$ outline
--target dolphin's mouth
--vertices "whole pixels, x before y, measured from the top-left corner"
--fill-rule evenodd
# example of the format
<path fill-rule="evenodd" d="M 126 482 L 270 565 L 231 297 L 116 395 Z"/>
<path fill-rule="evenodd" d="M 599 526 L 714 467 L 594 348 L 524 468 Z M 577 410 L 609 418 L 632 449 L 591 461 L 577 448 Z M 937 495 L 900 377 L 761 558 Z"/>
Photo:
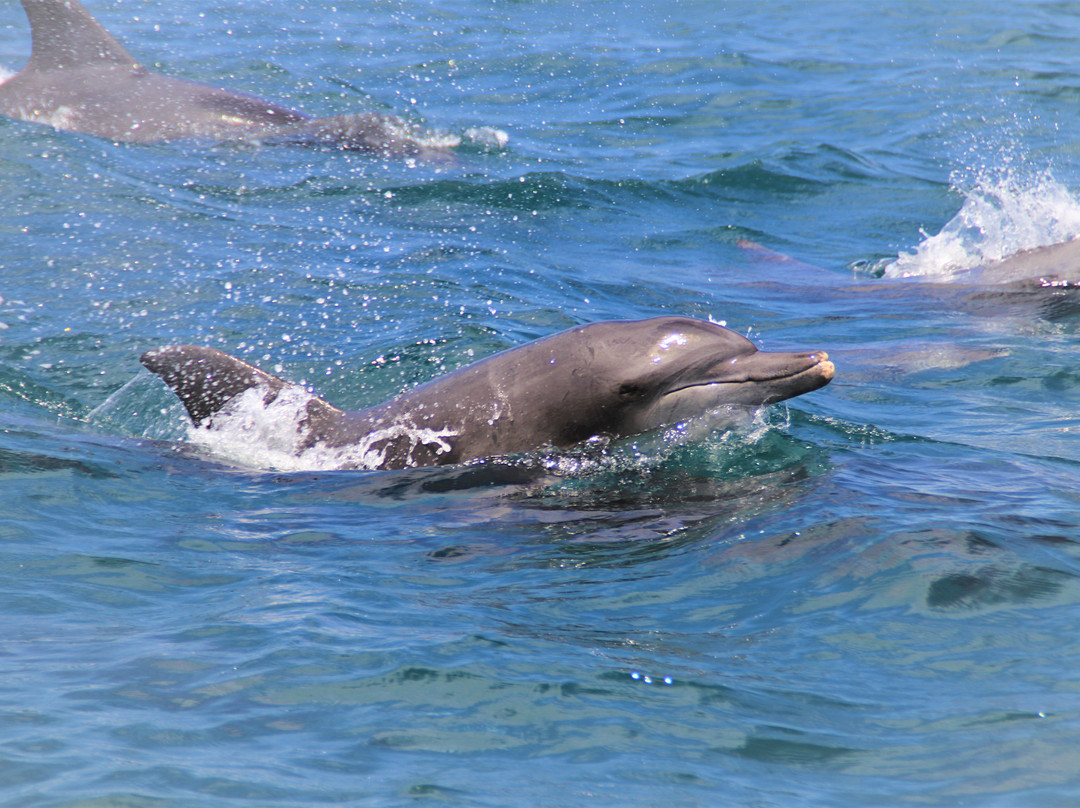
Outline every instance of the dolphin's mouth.
<path fill-rule="evenodd" d="M 662 396 L 673 395 L 696 388 L 716 387 L 726 385 L 779 384 L 783 390 L 778 390 L 776 396 L 769 396 L 764 399 L 764 403 L 778 401 L 818 389 L 829 383 L 835 377 L 835 366 L 825 351 L 817 351 L 803 357 L 811 363 L 794 369 L 774 365 L 761 368 L 752 368 L 750 372 L 733 378 L 715 378 L 687 384 L 665 391 Z M 757 354 L 754 356 L 771 356 L 768 354 Z"/>
<path fill-rule="evenodd" d="M 813 365 L 776 378 L 796 378 L 814 375 L 818 377 L 821 381 L 822 385 L 832 380 L 835 375 L 835 365 L 829 358 L 825 351 L 820 351 L 810 354 L 809 358 L 814 360 Z"/>

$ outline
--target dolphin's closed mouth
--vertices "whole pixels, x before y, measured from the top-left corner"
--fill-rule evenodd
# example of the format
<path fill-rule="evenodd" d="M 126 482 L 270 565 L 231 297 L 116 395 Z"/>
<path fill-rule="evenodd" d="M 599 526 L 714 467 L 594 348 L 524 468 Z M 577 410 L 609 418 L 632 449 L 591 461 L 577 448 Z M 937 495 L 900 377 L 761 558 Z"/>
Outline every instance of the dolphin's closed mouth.
<path fill-rule="evenodd" d="M 818 368 L 821 371 L 822 375 L 827 381 L 835 377 L 835 366 L 833 362 L 828 359 L 828 354 L 824 352 L 820 352 L 819 362 L 814 367 Z"/>
<path fill-rule="evenodd" d="M 804 370 L 791 374 L 792 377 L 813 371 L 818 371 L 825 382 L 831 381 L 835 375 L 835 365 L 828 357 L 827 352 L 821 351 L 811 354 L 811 357 L 817 359 L 815 364 Z"/>
<path fill-rule="evenodd" d="M 765 382 L 792 379 L 812 373 L 820 375 L 824 382 L 830 381 L 835 376 L 835 365 L 828 358 L 828 354 L 824 351 L 817 351 L 809 354 L 806 358 L 813 361 L 809 366 L 786 373 L 781 372 L 759 376 L 752 374 L 748 380 L 754 382 Z"/>
<path fill-rule="evenodd" d="M 814 361 L 810 365 L 793 371 L 756 374 L 752 373 L 747 378 L 713 379 L 685 385 L 665 391 L 662 396 L 671 395 L 694 388 L 737 384 L 777 382 L 812 376 L 816 384 L 799 392 L 807 392 L 825 385 L 835 377 L 835 366 L 824 350 L 810 353 L 806 358 Z M 799 394 L 792 392 L 791 396 Z"/>

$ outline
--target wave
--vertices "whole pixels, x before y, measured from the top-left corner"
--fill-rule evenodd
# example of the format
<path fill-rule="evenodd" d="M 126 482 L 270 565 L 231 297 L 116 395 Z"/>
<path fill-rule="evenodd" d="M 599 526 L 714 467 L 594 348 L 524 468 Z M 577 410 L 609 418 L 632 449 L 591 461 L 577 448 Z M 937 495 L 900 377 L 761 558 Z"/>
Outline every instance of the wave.
<path fill-rule="evenodd" d="M 873 167 L 855 154 L 823 145 L 812 152 L 790 153 L 766 160 L 756 159 L 676 179 L 631 177 L 596 177 L 583 172 L 549 171 L 527 171 L 516 176 L 491 179 L 474 177 L 444 178 L 385 187 L 366 186 L 359 191 L 374 203 L 384 198 L 399 207 L 417 207 L 435 204 L 464 205 L 513 211 L 533 212 L 554 209 L 590 210 L 598 206 L 624 207 L 642 202 L 700 202 L 704 200 L 814 196 L 834 183 L 865 177 L 874 173 Z M 339 186 L 330 191 L 312 191 L 318 193 L 355 194 L 357 189 Z M 307 186 L 314 186 L 319 181 L 307 180 Z"/>

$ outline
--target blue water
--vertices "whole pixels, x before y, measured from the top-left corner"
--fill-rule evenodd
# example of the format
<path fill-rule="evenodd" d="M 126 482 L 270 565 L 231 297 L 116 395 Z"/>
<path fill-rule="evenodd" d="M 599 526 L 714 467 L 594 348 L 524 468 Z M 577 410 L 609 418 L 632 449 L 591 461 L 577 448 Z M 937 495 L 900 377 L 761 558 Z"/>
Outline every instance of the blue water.
<path fill-rule="evenodd" d="M 953 294 L 907 281 L 1080 234 L 1079 7 L 1058 1 L 999 4 L 729 2 L 385 2 L 130 0 L 89 6 L 143 63 L 167 73 L 258 93 L 316 114 L 381 109 L 454 132 L 490 125 L 510 134 L 506 149 L 465 148 L 452 162 L 420 165 L 337 151 L 208 144 L 119 145 L 16 121 L 0 120 L 0 801 L 3 806 L 324 806 L 1073 806 L 1080 802 L 1080 429 L 1077 300 Z M 287 471 L 256 452 L 240 461 L 192 444 L 176 401 L 136 360 L 142 351 L 176 341 L 214 345 L 315 389 L 336 405 L 359 408 L 490 353 L 581 323 L 667 313 L 720 319 L 767 349 L 827 349 L 838 378 L 738 431 L 672 446 L 647 442 L 545 459 L 553 473 L 545 485 L 492 485 L 455 468 L 398 472 Z M 0 65 L 17 70 L 29 53 L 29 31 L 18 3 L 0 4 Z"/>

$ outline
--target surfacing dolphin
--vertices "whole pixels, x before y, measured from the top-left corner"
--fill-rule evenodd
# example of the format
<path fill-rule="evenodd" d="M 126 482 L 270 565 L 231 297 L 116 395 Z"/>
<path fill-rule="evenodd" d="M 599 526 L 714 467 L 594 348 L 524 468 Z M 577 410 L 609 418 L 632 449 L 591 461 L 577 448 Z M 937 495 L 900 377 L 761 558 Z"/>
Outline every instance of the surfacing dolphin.
<path fill-rule="evenodd" d="M 1049 289 L 1050 290 L 1080 289 L 1080 237 L 1052 244 L 1018 251 L 978 266 L 954 269 L 942 268 L 939 274 L 918 275 L 901 278 L 867 281 L 869 285 L 880 287 L 900 281 L 908 285 L 920 284 L 927 287 L 949 287 L 967 289 L 981 287 L 1006 287 L 1017 290 Z M 826 269 L 802 262 L 747 239 L 740 239 L 735 243 L 748 257 L 759 263 L 767 263 L 782 269 L 782 276 L 797 283 L 818 286 L 836 279 L 835 274 Z"/>
<path fill-rule="evenodd" d="M 988 285 L 992 284 L 1019 283 L 1046 289 L 1075 289 L 1080 286 L 1080 239 L 1072 239 L 1067 241 L 1020 251 L 981 267 L 957 273 L 962 282 Z"/>
<path fill-rule="evenodd" d="M 297 455 L 310 449 L 347 449 L 351 458 L 341 466 L 386 469 L 441 465 L 550 448 L 566 449 L 594 437 L 623 438 L 728 407 L 754 409 L 823 387 L 834 377 L 835 368 L 823 351 L 787 353 L 761 352 L 747 339 L 717 324 L 685 317 L 660 317 L 637 321 L 609 321 L 577 327 L 495 355 L 407 391 L 385 403 L 363 410 L 345 413 L 302 389 L 225 353 L 207 347 L 175 346 L 145 352 L 140 361 L 173 388 L 195 425 L 217 429 L 241 401 L 267 408 L 282 403 L 294 408 L 295 417 L 283 419 L 291 451 Z"/>
<path fill-rule="evenodd" d="M 829 270 L 807 264 L 748 240 L 739 241 L 738 245 L 751 261 L 771 267 L 765 279 L 774 294 L 783 294 L 785 289 L 796 293 L 802 301 L 809 295 L 835 302 L 838 295 L 859 297 L 869 294 L 881 298 L 886 296 L 915 305 L 952 306 L 977 314 L 985 314 L 997 319 L 1010 310 L 1023 317 L 1031 314 L 1050 319 L 1075 315 L 1080 309 L 1080 237 L 1053 244 L 1022 250 L 971 268 L 940 267 L 938 272 L 901 277 L 889 276 L 881 278 L 859 277 L 845 278 Z"/>
<path fill-rule="evenodd" d="M 255 96 L 157 74 L 138 64 L 122 45 L 75 0 L 21 0 L 32 27 L 32 54 L 24 69 L 0 85 L 0 115 L 124 142 L 140 143 L 190 138 L 215 141 L 252 140 L 268 143 L 300 143 L 405 156 L 434 154 L 461 141 L 455 136 L 420 132 L 398 117 L 370 113 L 317 119 Z"/>

